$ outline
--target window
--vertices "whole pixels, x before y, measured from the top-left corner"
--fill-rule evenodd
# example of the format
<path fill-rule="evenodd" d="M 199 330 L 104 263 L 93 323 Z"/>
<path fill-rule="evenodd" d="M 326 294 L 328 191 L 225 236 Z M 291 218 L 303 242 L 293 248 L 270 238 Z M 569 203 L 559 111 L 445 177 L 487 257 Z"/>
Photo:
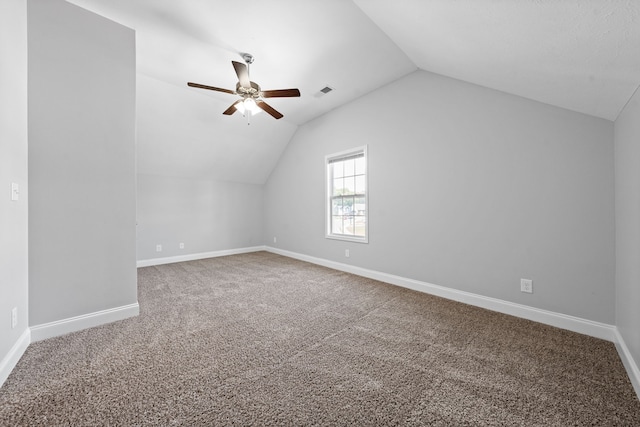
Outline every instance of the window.
<path fill-rule="evenodd" d="M 367 154 L 366 146 L 344 152 L 331 155 L 326 157 L 327 199 L 327 212 L 326 237 L 330 238 L 368 243 L 368 227 L 367 214 L 368 210 L 367 195 Z"/>

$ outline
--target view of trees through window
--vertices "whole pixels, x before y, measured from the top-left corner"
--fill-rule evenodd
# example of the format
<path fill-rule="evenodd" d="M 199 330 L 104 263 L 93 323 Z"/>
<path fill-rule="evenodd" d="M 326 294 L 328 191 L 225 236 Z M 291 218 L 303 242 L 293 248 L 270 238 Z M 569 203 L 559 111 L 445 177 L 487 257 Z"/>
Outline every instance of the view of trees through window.
<path fill-rule="evenodd" d="M 330 187 L 330 207 L 331 215 L 329 227 L 330 227 L 330 235 L 361 238 L 366 238 L 366 159 L 363 151 L 356 153 L 352 153 L 344 157 L 333 158 L 328 161 L 328 170 Z"/>

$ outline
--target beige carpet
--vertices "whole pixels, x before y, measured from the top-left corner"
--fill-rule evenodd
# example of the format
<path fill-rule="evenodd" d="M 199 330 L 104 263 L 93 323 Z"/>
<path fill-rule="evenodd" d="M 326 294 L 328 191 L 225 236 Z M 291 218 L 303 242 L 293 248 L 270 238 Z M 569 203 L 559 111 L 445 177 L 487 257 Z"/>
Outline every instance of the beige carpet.
<path fill-rule="evenodd" d="M 278 425 L 306 426 L 311 425 L 557 426 L 590 425 L 640 426 L 640 405 L 612 343 L 515 318 L 268 253 L 262 252 L 138 269 L 141 316 L 32 344 L 0 391 L 0 426 L 103 426 L 154 425 L 171 426 Z"/>

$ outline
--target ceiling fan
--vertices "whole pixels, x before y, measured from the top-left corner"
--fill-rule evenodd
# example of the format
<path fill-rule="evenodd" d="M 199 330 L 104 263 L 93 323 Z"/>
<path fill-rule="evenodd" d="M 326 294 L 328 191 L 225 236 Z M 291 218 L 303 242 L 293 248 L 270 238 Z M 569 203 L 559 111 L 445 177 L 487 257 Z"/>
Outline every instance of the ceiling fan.
<path fill-rule="evenodd" d="M 235 91 L 196 83 L 188 82 L 188 86 L 198 88 L 239 95 L 241 99 L 232 104 L 228 109 L 223 112 L 224 115 L 232 115 L 239 109 L 242 114 L 246 116 L 249 124 L 249 117 L 262 109 L 276 119 L 281 119 L 283 115 L 261 99 L 264 98 L 289 97 L 300 97 L 300 91 L 296 89 L 262 90 L 258 84 L 250 80 L 249 75 L 249 65 L 253 62 L 254 58 L 251 54 L 245 53 L 242 56 L 246 64 L 232 60 L 232 64 L 239 80 Z"/>

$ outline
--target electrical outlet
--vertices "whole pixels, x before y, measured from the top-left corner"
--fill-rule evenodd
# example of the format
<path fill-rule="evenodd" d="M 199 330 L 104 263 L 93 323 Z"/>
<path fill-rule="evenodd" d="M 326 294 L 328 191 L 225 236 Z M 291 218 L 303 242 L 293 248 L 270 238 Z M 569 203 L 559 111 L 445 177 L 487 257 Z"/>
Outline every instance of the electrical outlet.
<path fill-rule="evenodd" d="M 274 241 L 272 242 L 277 243 L 277 239 L 274 235 L 273 240 Z"/>
<path fill-rule="evenodd" d="M 156 252 L 161 252 L 162 250 L 162 246 L 161 244 L 157 244 L 156 247 Z"/>
<path fill-rule="evenodd" d="M 185 245 L 184 247 L 184 243 L 180 243 L 179 246 L 180 249 L 184 249 Z"/>
<path fill-rule="evenodd" d="M 18 308 L 16 307 L 14 307 L 11 312 L 11 327 L 13 328 L 17 327 L 18 323 Z"/>
<path fill-rule="evenodd" d="M 521 292 L 529 293 L 533 293 L 533 287 L 532 280 L 528 279 L 521 279 Z"/>
<path fill-rule="evenodd" d="M 345 257 L 349 258 L 350 257 L 350 253 L 349 249 L 345 249 Z"/>

